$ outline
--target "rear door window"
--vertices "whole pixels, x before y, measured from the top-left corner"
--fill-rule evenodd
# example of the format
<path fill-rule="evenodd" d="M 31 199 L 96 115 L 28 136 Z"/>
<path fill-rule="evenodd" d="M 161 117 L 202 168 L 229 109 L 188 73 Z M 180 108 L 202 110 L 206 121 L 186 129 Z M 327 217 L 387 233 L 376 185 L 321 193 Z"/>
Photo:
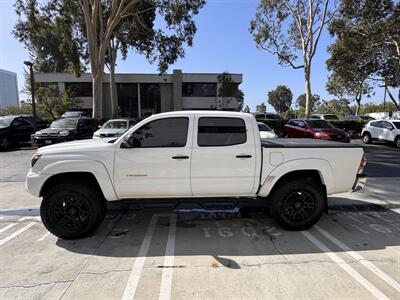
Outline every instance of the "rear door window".
<path fill-rule="evenodd" d="M 209 146 L 228 146 L 242 144 L 246 142 L 247 138 L 246 132 L 246 128 L 244 120 L 240 118 L 210 117 L 201 117 L 198 122 L 198 145 L 206 147 Z"/>

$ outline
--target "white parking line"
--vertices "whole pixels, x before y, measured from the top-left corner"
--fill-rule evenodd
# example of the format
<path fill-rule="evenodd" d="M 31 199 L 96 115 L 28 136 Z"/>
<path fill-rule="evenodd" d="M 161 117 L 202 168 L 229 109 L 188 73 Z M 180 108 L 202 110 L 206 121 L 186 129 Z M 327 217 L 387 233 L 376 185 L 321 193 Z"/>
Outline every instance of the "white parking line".
<path fill-rule="evenodd" d="M 364 277 L 355 270 L 342 259 L 334 253 L 326 246 L 312 235 L 312 234 L 307 231 L 302 231 L 302 234 L 323 252 L 330 257 L 332 261 L 336 263 L 350 275 L 355 279 L 369 291 L 378 299 L 382 299 L 389 300 L 389 298 L 385 295 L 370 282 Z"/>
<path fill-rule="evenodd" d="M 177 216 L 172 214 L 170 221 L 168 239 L 165 254 L 163 266 L 164 266 L 162 273 L 161 284 L 159 296 L 159 299 L 165 300 L 169 300 L 171 298 L 172 280 L 174 261 L 175 244 L 176 232 L 176 226 Z"/>
<path fill-rule="evenodd" d="M 400 284 L 395 280 L 375 265 L 363 257 L 357 252 L 353 250 L 348 246 L 342 242 L 337 239 L 319 226 L 315 224 L 315 229 L 340 248 L 346 253 L 358 261 L 364 266 L 400 293 Z"/>
<path fill-rule="evenodd" d="M 140 249 L 134 264 L 131 269 L 131 270 L 122 298 L 124 300 L 133 299 L 135 295 L 137 287 L 145 261 L 147 253 L 149 249 L 152 237 L 154 233 L 158 218 L 158 215 L 153 215 L 148 228 Z"/>
<path fill-rule="evenodd" d="M 31 227 L 37 223 L 34 222 L 30 222 L 32 223 L 29 223 L 25 226 L 16 231 L 8 236 L 0 240 L 0 246 L 4 245 L 6 243 L 12 239 L 16 237 Z"/>
<path fill-rule="evenodd" d="M 47 238 L 50 234 L 50 232 L 45 233 L 42 237 L 41 237 L 36 241 L 42 241 Z"/>
<path fill-rule="evenodd" d="M 18 224 L 16 223 L 12 223 L 4 227 L 0 228 L 0 233 L 1 233 L 8 230 L 9 229 L 15 226 L 16 225 Z"/>

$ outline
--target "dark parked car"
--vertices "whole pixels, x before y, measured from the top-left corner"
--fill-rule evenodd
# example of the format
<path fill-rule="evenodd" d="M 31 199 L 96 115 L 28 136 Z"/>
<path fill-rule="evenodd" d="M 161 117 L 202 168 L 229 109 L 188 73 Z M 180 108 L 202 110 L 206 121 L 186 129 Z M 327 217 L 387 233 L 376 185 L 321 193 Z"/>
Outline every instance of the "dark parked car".
<path fill-rule="evenodd" d="M 31 140 L 30 135 L 34 133 L 33 122 L 33 116 L 27 115 L 20 115 L 18 116 L 4 116 L 0 117 L 0 149 L 4 150 L 13 147 L 17 146 L 20 142 L 28 142 Z M 37 116 L 36 123 L 37 129 L 42 129 L 47 127 L 47 123 L 41 118 Z"/>
<path fill-rule="evenodd" d="M 316 119 L 293 119 L 283 126 L 284 137 L 295 138 L 312 138 L 317 139 L 334 141 L 350 143 L 350 138 L 348 133 L 335 127 L 330 123 L 328 121 Z"/>
<path fill-rule="evenodd" d="M 33 137 L 34 142 L 39 146 L 49 145 L 51 144 L 75 140 L 92 138 L 94 132 L 97 126 L 97 122 L 95 119 L 85 118 L 62 118 L 52 122 L 49 127 L 49 128 L 41 130 L 35 133 Z"/>

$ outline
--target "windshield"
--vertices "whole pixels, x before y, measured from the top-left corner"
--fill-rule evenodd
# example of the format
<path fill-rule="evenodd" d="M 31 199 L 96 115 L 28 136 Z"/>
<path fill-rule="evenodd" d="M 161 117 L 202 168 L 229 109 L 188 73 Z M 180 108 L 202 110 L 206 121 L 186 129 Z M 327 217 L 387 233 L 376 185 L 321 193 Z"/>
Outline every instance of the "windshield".
<path fill-rule="evenodd" d="M 15 117 L 6 116 L 4 117 L 0 117 L 0 127 L 6 127 L 10 126 L 11 123 Z"/>
<path fill-rule="evenodd" d="M 127 127 L 127 121 L 123 120 L 112 120 L 108 121 L 100 128 L 105 129 L 126 129 Z"/>
<path fill-rule="evenodd" d="M 53 121 L 50 126 L 50 128 L 76 128 L 77 119 L 60 119 L 59 120 Z"/>
<path fill-rule="evenodd" d="M 399 128 L 400 130 L 400 122 L 392 122 L 398 130 Z"/>
<path fill-rule="evenodd" d="M 336 128 L 331 124 L 323 120 L 307 120 L 308 125 L 312 128 L 323 129 L 331 129 Z"/>
<path fill-rule="evenodd" d="M 272 130 L 268 125 L 264 124 L 258 124 L 258 127 L 260 131 L 272 131 Z"/>

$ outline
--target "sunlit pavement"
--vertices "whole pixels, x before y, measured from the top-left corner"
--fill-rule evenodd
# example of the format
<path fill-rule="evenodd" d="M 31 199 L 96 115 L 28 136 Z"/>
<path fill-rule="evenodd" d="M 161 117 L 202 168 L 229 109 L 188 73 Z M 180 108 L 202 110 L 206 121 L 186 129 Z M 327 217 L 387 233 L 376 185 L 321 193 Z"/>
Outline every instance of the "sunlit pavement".
<path fill-rule="evenodd" d="M 400 175 L 392 174 L 393 170 L 399 170 L 400 163 L 396 158 L 400 153 L 389 146 L 368 146 L 367 158 L 372 165 L 366 167 L 373 173 L 364 192 L 335 195 L 329 199 L 330 205 L 329 213 L 312 230 L 301 232 L 290 232 L 282 230 L 265 213 L 252 213 L 244 218 L 238 211 L 216 212 L 163 212 L 155 213 L 114 209 L 110 211 L 98 231 L 90 238 L 72 241 L 61 240 L 48 233 L 38 217 L 39 200 L 24 193 L 23 180 L 33 151 L 28 150 L 0 153 L 1 180 L 0 207 L 0 299 L 189 299 L 400 299 L 400 204 L 398 199 Z M 392 155 L 394 159 L 382 159 Z"/>

